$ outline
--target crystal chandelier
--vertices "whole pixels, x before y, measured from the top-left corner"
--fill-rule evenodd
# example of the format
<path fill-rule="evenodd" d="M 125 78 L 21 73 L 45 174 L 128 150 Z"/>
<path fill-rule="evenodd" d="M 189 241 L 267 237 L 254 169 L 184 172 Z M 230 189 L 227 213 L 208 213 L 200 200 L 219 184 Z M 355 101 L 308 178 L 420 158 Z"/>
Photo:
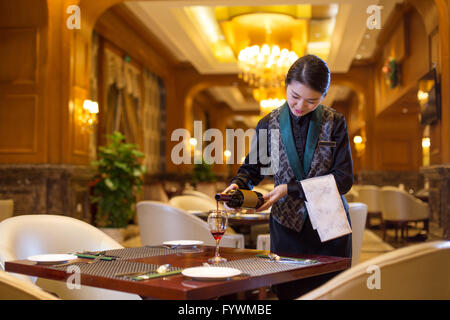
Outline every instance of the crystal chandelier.
<path fill-rule="evenodd" d="M 261 115 L 263 116 L 269 113 L 273 110 L 279 107 L 285 103 L 286 101 L 285 99 L 273 98 L 268 98 L 270 99 L 261 100 L 260 103 L 260 107 Z"/>
<path fill-rule="evenodd" d="M 238 57 L 238 64 L 240 71 L 239 77 L 241 78 L 252 87 L 257 88 L 279 88 L 284 86 L 284 79 L 290 67 L 298 58 L 296 53 L 285 48 L 281 49 L 278 45 L 269 46 L 267 43 L 261 46 L 255 45 L 247 47 L 240 51 Z"/>
<path fill-rule="evenodd" d="M 253 89 L 253 98 L 259 102 L 261 117 L 269 113 L 274 109 L 282 105 L 286 102 L 285 97 L 285 91 L 284 87 L 272 88 L 262 87 Z"/>

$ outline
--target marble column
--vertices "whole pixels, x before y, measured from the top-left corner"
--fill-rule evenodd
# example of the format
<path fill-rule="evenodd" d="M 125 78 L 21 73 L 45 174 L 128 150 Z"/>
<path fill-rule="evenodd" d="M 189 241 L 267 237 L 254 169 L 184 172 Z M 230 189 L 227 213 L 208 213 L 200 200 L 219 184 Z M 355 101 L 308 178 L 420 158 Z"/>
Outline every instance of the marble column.
<path fill-rule="evenodd" d="M 0 199 L 14 199 L 14 215 L 35 214 L 53 214 L 70 216 L 83 220 L 87 222 L 91 222 L 91 218 L 89 199 L 89 189 L 88 184 L 94 174 L 94 170 L 88 166 L 43 164 L 2 164 L 0 167 Z"/>
<path fill-rule="evenodd" d="M 431 220 L 438 224 L 443 230 L 443 238 L 449 240 L 450 240 L 450 163 L 445 163 L 447 164 L 435 165 L 421 168 L 420 172 L 424 174 L 425 178 L 429 183 L 429 202 L 431 210 Z"/>

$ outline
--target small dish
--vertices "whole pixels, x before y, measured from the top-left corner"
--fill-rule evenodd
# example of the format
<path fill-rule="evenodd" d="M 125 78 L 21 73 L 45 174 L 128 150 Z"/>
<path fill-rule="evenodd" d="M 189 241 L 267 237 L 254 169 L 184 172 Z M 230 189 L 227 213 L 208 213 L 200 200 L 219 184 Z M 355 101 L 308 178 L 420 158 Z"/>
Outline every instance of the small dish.
<path fill-rule="evenodd" d="M 69 254 L 44 254 L 40 255 L 34 255 L 27 258 L 27 260 L 29 260 L 35 262 L 39 264 L 56 264 L 63 263 L 67 262 L 71 260 L 77 259 L 79 258 L 75 255 Z"/>
<path fill-rule="evenodd" d="M 164 245 L 172 247 L 194 247 L 198 245 L 201 245 L 205 242 L 198 240 L 170 240 L 172 241 L 167 241 L 163 242 Z"/>

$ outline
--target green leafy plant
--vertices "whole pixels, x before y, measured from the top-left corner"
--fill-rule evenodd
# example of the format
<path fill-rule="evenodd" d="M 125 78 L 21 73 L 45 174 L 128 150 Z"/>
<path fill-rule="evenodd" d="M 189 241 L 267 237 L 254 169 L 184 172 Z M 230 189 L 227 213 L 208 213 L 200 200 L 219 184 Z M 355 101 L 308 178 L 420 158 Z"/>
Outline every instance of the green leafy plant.
<path fill-rule="evenodd" d="M 139 158 L 145 157 L 143 153 L 139 151 L 137 145 L 125 143 L 125 138 L 121 133 L 116 131 L 111 135 L 107 136 L 111 143 L 106 146 L 99 147 L 98 160 L 90 163 L 97 168 L 97 173 L 90 184 L 93 188 L 93 195 L 90 202 L 97 204 L 97 210 L 96 221 L 97 225 L 104 227 L 119 228 L 126 227 L 134 214 L 134 206 L 136 202 L 136 192 L 141 192 L 141 187 L 143 183 L 142 175 L 146 172 L 146 167 L 140 164 Z"/>
<path fill-rule="evenodd" d="M 204 182 L 212 182 L 216 181 L 216 177 L 211 168 L 213 166 L 206 164 L 203 160 L 201 164 L 195 164 L 193 168 L 192 175 L 191 179 L 193 183 Z"/>

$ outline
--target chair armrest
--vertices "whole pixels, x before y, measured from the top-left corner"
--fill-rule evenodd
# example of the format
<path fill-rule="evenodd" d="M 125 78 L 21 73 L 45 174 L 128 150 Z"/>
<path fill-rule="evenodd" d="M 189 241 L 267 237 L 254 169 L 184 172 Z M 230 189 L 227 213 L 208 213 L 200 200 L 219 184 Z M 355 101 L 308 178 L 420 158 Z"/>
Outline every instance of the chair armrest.
<path fill-rule="evenodd" d="M 425 219 L 429 218 L 429 213 L 430 213 L 428 204 L 418 199 L 414 199 L 414 203 L 413 201 L 412 206 L 413 214 L 414 218 L 418 220 Z"/>

